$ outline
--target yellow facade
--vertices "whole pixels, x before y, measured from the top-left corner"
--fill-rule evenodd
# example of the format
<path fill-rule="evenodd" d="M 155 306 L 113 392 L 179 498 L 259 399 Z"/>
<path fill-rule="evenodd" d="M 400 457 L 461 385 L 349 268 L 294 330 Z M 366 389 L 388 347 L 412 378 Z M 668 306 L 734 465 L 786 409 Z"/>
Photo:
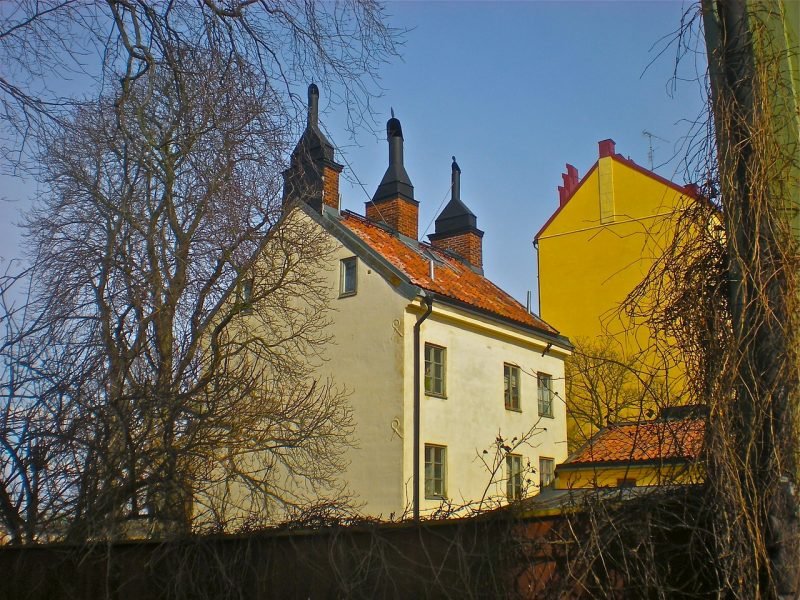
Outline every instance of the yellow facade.
<path fill-rule="evenodd" d="M 640 299 L 637 309 L 640 317 L 630 318 L 624 310 L 625 299 L 639 285 L 674 238 L 678 219 L 682 211 L 695 197 L 695 188 L 678 186 L 616 153 L 613 140 L 600 141 L 600 159 L 579 182 L 575 168 L 568 167 L 558 209 L 537 234 L 535 241 L 538 252 L 540 316 L 574 342 L 579 351 L 584 344 L 607 347 L 627 364 L 635 364 L 650 370 L 650 375 L 672 402 L 679 401 L 682 369 L 679 359 L 653 350 L 654 334 L 646 324 L 646 316 L 656 308 L 654 299 L 646 294 Z M 570 422 L 570 434 L 572 445 L 589 438 L 598 426 L 579 431 L 576 422 Z M 641 418 L 646 407 L 638 406 L 634 415 L 629 408 L 625 416 Z"/>
<path fill-rule="evenodd" d="M 571 338 L 591 338 L 606 334 L 614 335 L 628 355 L 638 352 L 647 339 L 630 335 L 630 321 L 618 313 L 621 305 L 630 292 L 639 284 L 673 237 L 675 220 L 691 194 L 618 156 L 607 156 L 600 159 L 580 183 L 577 189 L 536 237 L 539 259 L 540 314 L 543 319 Z"/>
<path fill-rule="evenodd" d="M 560 490 L 593 488 L 600 487 L 620 487 L 631 486 L 640 487 L 679 484 L 692 484 L 702 482 L 702 470 L 698 464 L 687 462 L 676 464 L 635 464 L 607 466 L 603 465 L 594 465 L 581 468 L 567 469 L 563 466 L 557 469 L 554 484 L 554 489 Z"/>

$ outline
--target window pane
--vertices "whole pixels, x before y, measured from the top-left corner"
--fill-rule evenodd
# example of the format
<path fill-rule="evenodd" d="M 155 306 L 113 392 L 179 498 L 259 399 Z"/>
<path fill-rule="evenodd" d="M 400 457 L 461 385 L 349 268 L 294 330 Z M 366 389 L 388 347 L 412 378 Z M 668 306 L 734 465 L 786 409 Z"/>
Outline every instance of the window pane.
<path fill-rule="evenodd" d="M 519 410 L 520 406 L 520 372 L 519 367 L 506 364 L 504 367 L 504 402 L 507 409 Z"/>
<path fill-rule="evenodd" d="M 241 301 L 243 305 L 242 311 L 244 314 L 248 314 L 252 313 L 252 309 L 253 287 L 254 283 L 252 279 L 247 279 L 242 282 L 241 291 Z"/>
<path fill-rule="evenodd" d="M 544 416 L 551 417 L 553 416 L 552 407 L 552 381 L 550 375 L 539 373 L 537 377 L 538 406 L 539 410 L 539 415 Z"/>
<path fill-rule="evenodd" d="M 340 294 L 352 294 L 356 292 L 357 259 L 354 257 L 341 260 L 341 271 Z"/>
<path fill-rule="evenodd" d="M 425 445 L 425 494 L 427 498 L 440 498 L 445 496 L 446 460 L 446 448 L 437 446 Z"/>
<path fill-rule="evenodd" d="M 554 459 L 550 458 L 540 458 L 539 460 L 540 482 L 540 486 L 543 488 L 547 486 L 552 482 L 554 475 Z"/>
<path fill-rule="evenodd" d="M 445 395 L 445 349 L 427 344 L 425 346 L 425 391 L 432 394 Z"/>
<path fill-rule="evenodd" d="M 508 455 L 506 458 L 507 482 L 507 489 L 506 493 L 509 500 L 515 500 L 522 497 L 522 457 L 518 455 Z"/>

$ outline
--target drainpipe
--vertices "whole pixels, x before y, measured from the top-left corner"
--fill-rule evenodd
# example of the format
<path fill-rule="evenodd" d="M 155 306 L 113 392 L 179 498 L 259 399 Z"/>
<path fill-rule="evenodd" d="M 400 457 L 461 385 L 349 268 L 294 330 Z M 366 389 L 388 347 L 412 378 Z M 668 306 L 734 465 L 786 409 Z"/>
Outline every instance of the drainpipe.
<path fill-rule="evenodd" d="M 420 396 L 420 328 L 422 324 L 431 314 L 433 305 L 433 296 L 426 294 L 424 290 L 420 294 L 427 307 L 425 311 L 416 322 L 413 329 L 414 357 L 414 391 L 413 424 L 413 517 L 414 521 L 419 521 L 420 493 L 420 407 L 421 403 Z"/>

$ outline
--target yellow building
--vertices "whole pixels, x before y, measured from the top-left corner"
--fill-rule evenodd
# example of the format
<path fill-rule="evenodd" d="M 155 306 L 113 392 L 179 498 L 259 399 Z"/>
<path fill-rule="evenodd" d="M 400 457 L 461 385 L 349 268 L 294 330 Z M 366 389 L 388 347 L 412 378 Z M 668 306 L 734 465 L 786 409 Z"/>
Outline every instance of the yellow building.
<path fill-rule="evenodd" d="M 680 396 L 682 371 L 679 360 L 654 351 L 652 332 L 641 319 L 629 317 L 624 308 L 625 299 L 639 285 L 674 238 L 676 223 L 681 211 L 698 196 L 696 187 L 678 185 L 618 154 L 613 139 L 599 141 L 599 159 L 581 179 L 575 166 L 568 165 L 559 190 L 559 206 L 537 234 L 534 242 L 538 252 L 540 316 L 575 342 L 578 350 L 589 348 L 606 359 L 649 371 L 647 385 L 657 386 L 665 404 L 675 403 Z M 608 415 L 601 408 L 587 407 L 587 424 L 577 422 L 574 413 L 570 425 L 570 436 L 573 447 L 587 439 L 610 420 L 625 418 L 641 418 L 647 408 L 621 402 L 616 409 L 607 406 Z M 646 294 L 637 307 L 638 314 L 646 315 L 656 308 Z M 586 397 L 597 395 L 598 390 L 589 390 Z"/>

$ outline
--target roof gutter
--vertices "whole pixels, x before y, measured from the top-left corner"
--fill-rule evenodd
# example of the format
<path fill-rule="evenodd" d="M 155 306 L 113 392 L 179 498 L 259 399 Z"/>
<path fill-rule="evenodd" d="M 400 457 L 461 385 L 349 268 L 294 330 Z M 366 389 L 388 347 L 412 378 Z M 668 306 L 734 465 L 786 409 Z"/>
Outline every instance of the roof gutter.
<path fill-rule="evenodd" d="M 414 394 L 413 417 L 413 520 L 418 522 L 420 515 L 420 440 L 421 384 L 420 361 L 421 356 L 420 347 L 420 329 L 422 324 L 430 315 L 433 309 L 433 296 L 420 289 L 420 294 L 426 305 L 426 310 L 417 320 L 413 328 L 414 358 Z"/>
<path fill-rule="evenodd" d="M 659 466 L 687 466 L 698 460 L 698 457 L 681 456 L 683 457 L 658 458 L 644 459 L 616 460 L 585 462 L 569 462 L 558 465 L 555 470 L 559 473 L 588 470 L 595 470 L 601 468 L 628 467 L 629 468 Z"/>

